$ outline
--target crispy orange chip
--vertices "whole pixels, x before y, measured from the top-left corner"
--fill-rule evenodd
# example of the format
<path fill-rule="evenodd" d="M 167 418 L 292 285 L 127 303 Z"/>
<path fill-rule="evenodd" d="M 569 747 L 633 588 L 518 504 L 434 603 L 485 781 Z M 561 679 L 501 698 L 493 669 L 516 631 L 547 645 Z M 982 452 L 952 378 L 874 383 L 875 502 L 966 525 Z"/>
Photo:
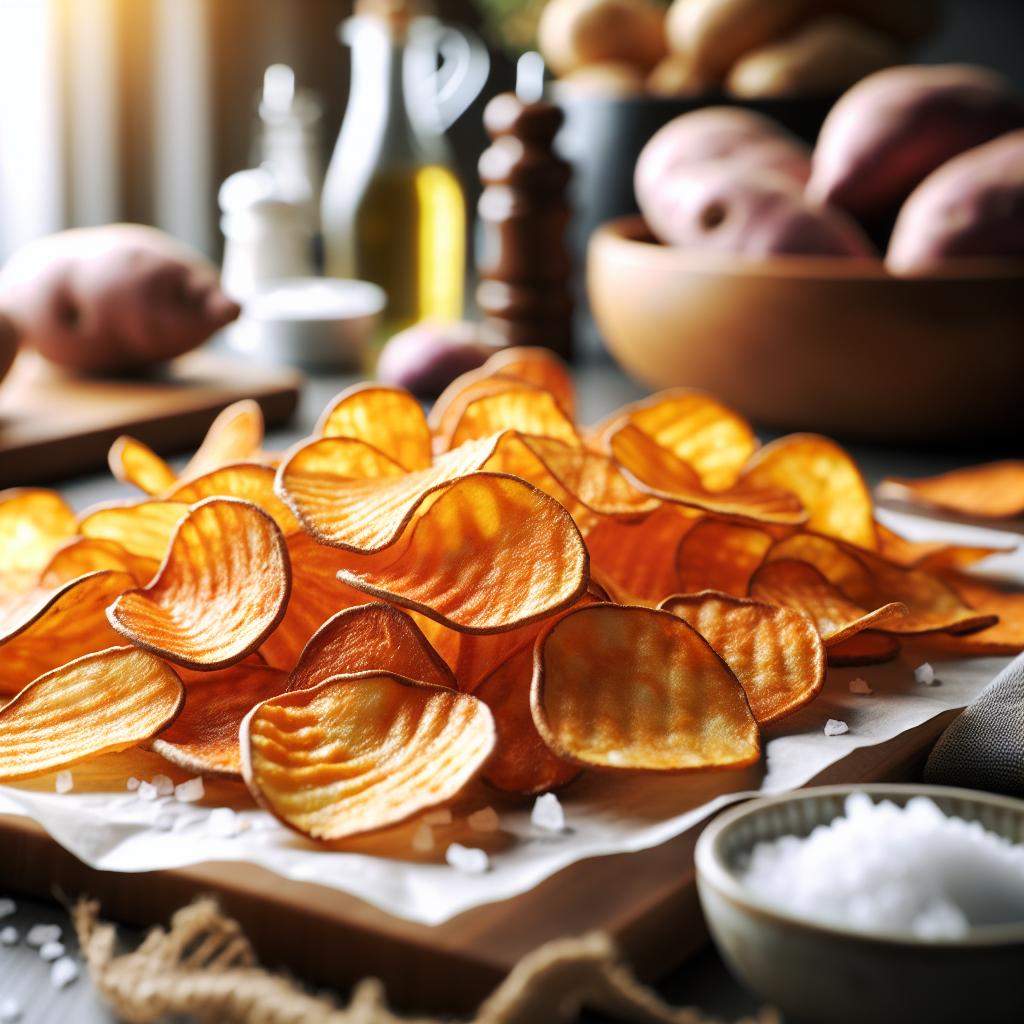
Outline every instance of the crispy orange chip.
<path fill-rule="evenodd" d="M 495 732 L 491 713 L 479 699 L 450 689 L 419 683 L 391 674 L 370 672 L 330 679 L 313 688 L 294 691 L 259 704 L 244 721 L 241 732 L 243 776 L 254 797 L 287 825 L 315 839 L 336 840 L 394 825 L 423 810 L 452 799 L 479 772 L 494 748 Z"/>
<path fill-rule="evenodd" d="M 159 501 L 144 501 L 137 503 L 101 506 L 85 513 L 78 523 L 79 532 L 84 537 L 115 541 L 131 554 L 160 562 L 166 554 L 175 530 L 188 512 L 189 506 L 181 502 Z"/>
<path fill-rule="evenodd" d="M 531 384 L 551 393 L 562 409 L 572 417 L 575 413 L 574 387 L 569 369 L 563 361 L 549 350 L 539 347 L 518 347 L 514 346 L 499 350 L 486 361 L 480 369 L 487 375 L 501 379 L 511 379 Z"/>
<path fill-rule="evenodd" d="M 0 780 L 7 781 L 26 778 L 65 768 L 96 756 L 129 748 L 145 741 L 174 720 L 182 705 L 184 691 L 181 681 L 169 666 L 150 654 L 123 646 L 78 658 L 34 680 L 0 711 Z"/>
<path fill-rule="evenodd" d="M 192 479 L 227 465 L 255 461 L 259 456 L 264 436 L 264 418 L 258 403 L 250 399 L 245 399 L 227 406 L 214 420 L 200 446 L 181 474 L 181 479 Z"/>
<path fill-rule="evenodd" d="M 750 593 L 754 598 L 793 609 L 806 615 L 813 621 L 827 646 L 839 644 L 865 629 L 886 627 L 895 619 L 903 618 L 909 613 L 906 605 L 897 602 L 887 603 L 869 610 L 850 600 L 811 564 L 800 561 L 781 559 L 766 563 L 753 575 L 750 585 Z"/>
<path fill-rule="evenodd" d="M 680 389 L 665 391 L 619 410 L 596 431 L 610 435 L 624 420 L 640 430 L 659 446 L 667 450 L 694 470 L 703 488 L 712 491 L 728 490 L 737 483 L 742 469 L 759 445 L 751 427 L 745 420 L 710 396 L 698 391 Z"/>
<path fill-rule="evenodd" d="M 345 609 L 326 621 L 309 640 L 289 678 L 288 690 L 311 688 L 334 676 L 369 671 L 385 671 L 421 682 L 456 689 L 455 678 L 448 666 L 434 650 L 410 616 L 401 610 L 384 603 L 372 603 Z"/>
<path fill-rule="evenodd" d="M 839 643 L 827 648 L 828 661 L 830 665 L 840 666 L 855 666 L 882 663 L 892 660 L 899 654 L 901 647 L 900 641 L 890 635 L 867 630 L 857 634 Z"/>
<path fill-rule="evenodd" d="M 209 497 L 230 497 L 242 499 L 258 506 L 271 516 L 286 536 L 298 531 L 300 526 L 293 513 L 275 493 L 275 471 L 271 467 L 254 463 L 245 463 L 225 466 L 180 484 L 169 493 L 168 500 L 193 505 Z"/>
<path fill-rule="evenodd" d="M 431 432 L 419 402 L 405 390 L 374 384 L 358 384 L 339 395 L 323 414 L 314 433 L 324 437 L 347 437 L 364 441 L 388 456 L 408 471 L 428 468 L 431 464 L 432 450 Z"/>
<path fill-rule="evenodd" d="M 579 766 L 561 760 L 547 746 L 534 725 L 530 703 L 530 695 L 534 661 L 532 645 L 526 645 L 509 659 L 502 662 L 479 684 L 474 695 L 486 703 L 493 714 L 497 737 L 495 750 L 484 771 L 484 780 L 503 791 L 529 795 L 545 792 L 566 785 L 580 774 Z"/>
<path fill-rule="evenodd" d="M 118 480 L 136 487 L 147 495 L 159 495 L 173 487 L 177 480 L 177 474 L 165 460 L 142 442 L 128 435 L 122 435 L 115 440 L 108 452 L 108 465 L 114 477 Z"/>
<path fill-rule="evenodd" d="M 680 593 L 694 593 L 704 590 L 714 590 L 738 596 L 746 596 L 751 576 L 762 562 L 774 539 L 769 534 L 757 528 L 713 519 L 699 521 L 682 539 L 677 550 L 677 571 Z"/>
<path fill-rule="evenodd" d="M 742 481 L 751 487 L 780 489 L 796 496 L 809 514 L 806 528 L 871 549 L 877 546 L 870 492 L 858 468 L 847 453 L 828 438 L 812 434 L 793 434 L 771 442 L 755 454 L 743 473 Z"/>
<path fill-rule="evenodd" d="M 811 701 L 823 687 L 826 670 L 825 648 L 813 623 L 807 616 L 790 609 L 756 600 L 708 591 L 702 593 L 668 598 L 660 607 L 685 620 L 704 637 L 725 661 L 742 685 L 754 715 L 759 724 L 766 724 L 787 716 Z"/>
<path fill-rule="evenodd" d="M 393 548 L 373 556 L 350 556 L 350 568 L 338 574 L 342 582 L 375 597 L 411 608 L 454 629 L 481 633 L 506 631 L 544 617 L 570 605 L 584 593 L 588 578 L 588 557 L 584 542 L 572 518 L 559 503 L 519 478 L 489 473 L 478 473 L 448 482 Z"/>
<path fill-rule="evenodd" d="M 109 627 L 106 615 L 106 608 L 136 583 L 124 572 L 101 571 L 80 577 L 59 587 L 32 592 L 5 624 L 0 641 L 0 693 L 13 693 L 37 677 L 75 658 L 120 644 L 122 638 Z"/>
<path fill-rule="evenodd" d="M 880 498 L 905 501 L 936 508 L 966 517 L 999 519 L 1024 516 L 1024 460 L 1008 460 L 954 470 L 934 477 L 917 479 L 891 478 L 883 482 L 878 491 Z"/>
<path fill-rule="evenodd" d="M 572 420 L 561 408 L 551 393 L 519 382 L 509 381 L 501 389 L 497 388 L 473 398 L 466 403 L 447 435 L 441 437 L 445 448 L 454 449 L 468 441 L 487 437 L 507 430 L 559 440 L 575 446 L 579 445 L 580 439 Z"/>
<path fill-rule="evenodd" d="M 19 488 L 0 491 L 0 573 L 9 574 L 25 572 L 30 574 L 41 570 L 60 546 L 77 532 L 76 517 L 64 500 L 55 492 L 42 489 Z"/>
<path fill-rule="evenodd" d="M 996 547 L 973 545 L 959 545 L 938 541 L 912 541 L 897 534 L 880 523 L 876 522 L 880 553 L 883 557 L 904 567 L 935 571 L 966 568 L 994 554 L 1011 551 L 1013 547 Z"/>
<path fill-rule="evenodd" d="M 56 552 L 41 574 L 41 584 L 45 587 L 57 587 L 90 573 L 106 570 L 129 573 L 136 585 L 145 585 L 157 571 L 159 564 L 157 560 L 134 555 L 116 541 L 85 537 L 72 539 Z"/>
<path fill-rule="evenodd" d="M 206 775 L 241 778 L 241 768 L 239 734 L 241 722 L 254 706 L 285 691 L 287 687 L 287 673 L 264 665 L 244 663 L 220 671 L 207 673 L 186 683 L 184 707 L 173 723 L 153 738 L 149 747 L 170 762 L 188 771 Z"/>
<path fill-rule="evenodd" d="M 998 616 L 998 622 L 987 628 L 968 636 L 950 637 L 944 644 L 949 653 L 968 655 L 1013 655 L 1024 649 L 1024 592 L 1004 587 L 983 579 L 958 572 L 943 573 L 943 579 L 965 603 L 979 613 Z"/>
<path fill-rule="evenodd" d="M 559 756 L 582 765 L 613 769 L 676 771 L 742 767 L 756 762 L 760 754 L 759 730 L 740 682 L 710 645 L 688 624 L 669 612 L 630 606 L 594 605 L 566 614 L 538 641 L 531 701 L 534 722 L 548 746 Z"/>
<path fill-rule="evenodd" d="M 272 631 L 285 613 L 292 578 L 284 538 L 271 518 L 255 505 L 235 499 L 211 498 L 193 507 L 174 533 L 170 549 L 156 577 L 147 587 L 128 591 L 107 611 L 113 628 L 139 646 L 188 667 L 216 669 L 230 665 L 255 650 Z"/>

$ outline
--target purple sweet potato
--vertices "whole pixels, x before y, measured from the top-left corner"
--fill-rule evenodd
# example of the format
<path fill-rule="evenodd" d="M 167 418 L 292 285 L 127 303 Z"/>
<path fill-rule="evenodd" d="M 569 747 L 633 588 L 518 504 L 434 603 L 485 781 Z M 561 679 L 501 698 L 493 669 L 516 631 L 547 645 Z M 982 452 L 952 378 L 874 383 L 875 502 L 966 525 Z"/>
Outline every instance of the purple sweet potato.
<path fill-rule="evenodd" d="M 382 383 L 405 388 L 420 397 L 434 398 L 456 377 L 483 364 L 496 350 L 496 346 L 488 341 L 483 328 L 478 324 L 463 322 L 443 325 L 423 321 L 395 335 L 383 347 L 377 366 L 377 377 Z"/>
<path fill-rule="evenodd" d="M 934 170 L 914 191 L 899 212 L 885 262 L 893 273 L 904 275 L 926 274 L 951 261 L 978 258 L 1007 258 L 1024 260 L 1024 130 L 1017 130 L 961 154 Z"/>
<path fill-rule="evenodd" d="M 871 221 L 895 209 L 926 176 L 955 155 L 1024 125 L 1024 102 L 1001 76 L 982 68 L 966 65 L 908 66 L 884 69 L 860 81 L 838 101 L 824 122 L 813 157 L 813 168 L 806 192 L 815 203 L 838 205 L 862 220 Z"/>

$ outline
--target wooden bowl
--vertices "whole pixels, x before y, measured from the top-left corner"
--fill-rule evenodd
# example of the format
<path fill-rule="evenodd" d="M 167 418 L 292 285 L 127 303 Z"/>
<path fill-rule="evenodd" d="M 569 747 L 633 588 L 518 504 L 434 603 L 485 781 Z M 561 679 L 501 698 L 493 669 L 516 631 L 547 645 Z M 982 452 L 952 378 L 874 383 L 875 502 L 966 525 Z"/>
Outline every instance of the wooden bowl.
<path fill-rule="evenodd" d="M 612 220 L 597 231 L 588 246 L 587 290 L 594 319 L 610 352 L 630 375 L 653 389 L 686 386 L 707 390 L 757 423 L 772 428 L 813 430 L 858 439 L 900 441 L 1003 437 L 1024 427 L 1024 266 L 1000 262 L 973 265 L 928 278 L 896 279 L 874 262 L 795 256 L 753 261 L 688 252 L 653 242 L 640 217 Z"/>

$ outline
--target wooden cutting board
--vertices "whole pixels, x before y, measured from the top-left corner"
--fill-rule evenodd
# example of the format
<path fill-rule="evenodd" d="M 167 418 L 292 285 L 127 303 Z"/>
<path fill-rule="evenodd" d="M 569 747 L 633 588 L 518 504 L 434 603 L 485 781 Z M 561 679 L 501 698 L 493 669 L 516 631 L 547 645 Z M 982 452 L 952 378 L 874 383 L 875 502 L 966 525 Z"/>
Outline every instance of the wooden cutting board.
<path fill-rule="evenodd" d="M 4 891 L 73 901 L 84 894 L 100 899 L 104 917 L 138 925 L 164 924 L 175 910 L 199 895 L 212 892 L 229 914 L 239 920 L 266 966 L 288 968 L 305 981 L 343 988 L 369 974 L 385 981 L 390 1005 L 413 1012 L 470 1012 L 524 955 L 548 940 L 600 930 L 611 935 L 641 976 L 652 981 L 697 951 L 707 939 L 696 893 L 693 850 L 702 825 L 657 847 L 636 853 L 593 858 L 572 865 L 521 896 L 475 909 L 434 927 L 402 921 L 344 893 L 318 885 L 288 880 L 252 865 L 216 863 L 143 874 L 101 872 L 86 867 L 28 819 L 0 815 L 0 874 Z M 885 743 L 858 749 L 820 774 L 811 784 L 904 780 L 915 776 L 933 743 L 958 712 L 949 711 Z"/>
<path fill-rule="evenodd" d="M 48 482 L 104 467 L 109 446 L 119 434 L 130 433 L 163 454 L 194 448 L 201 440 L 216 413 L 238 399 L 253 398 L 259 403 L 269 426 L 286 422 L 296 408 L 302 378 L 290 369 L 263 366 L 199 351 L 177 360 L 149 376 L 115 379 L 69 377 L 30 353 L 21 356 L 0 388 L 0 488 Z"/>

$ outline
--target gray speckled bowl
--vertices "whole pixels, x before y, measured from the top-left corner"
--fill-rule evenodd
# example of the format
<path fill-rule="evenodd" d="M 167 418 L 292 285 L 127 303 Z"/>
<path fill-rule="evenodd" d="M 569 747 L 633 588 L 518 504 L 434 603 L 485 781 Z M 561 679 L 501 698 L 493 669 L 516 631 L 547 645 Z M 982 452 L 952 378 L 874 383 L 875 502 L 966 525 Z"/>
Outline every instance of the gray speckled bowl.
<path fill-rule="evenodd" d="M 732 970 L 747 986 L 785 1013 L 787 1022 L 804 1021 L 819 1024 L 910 1024 L 919 1020 L 931 1024 L 998 1024 L 1024 1021 L 1024 922 L 974 929 L 967 939 L 949 942 L 925 942 L 912 936 L 878 937 L 789 915 L 752 895 L 736 876 L 737 859 L 758 841 L 788 834 L 802 835 L 842 814 L 844 799 L 853 791 L 867 792 L 874 800 L 889 799 L 901 805 L 917 794 L 931 797 L 945 813 L 980 822 L 986 829 L 1024 843 L 1024 801 L 960 789 L 914 785 L 865 785 L 812 788 L 784 796 L 750 801 L 720 815 L 704 831 L 696 847 L 697 886 L 703 911 L 713 939 Z"/>

